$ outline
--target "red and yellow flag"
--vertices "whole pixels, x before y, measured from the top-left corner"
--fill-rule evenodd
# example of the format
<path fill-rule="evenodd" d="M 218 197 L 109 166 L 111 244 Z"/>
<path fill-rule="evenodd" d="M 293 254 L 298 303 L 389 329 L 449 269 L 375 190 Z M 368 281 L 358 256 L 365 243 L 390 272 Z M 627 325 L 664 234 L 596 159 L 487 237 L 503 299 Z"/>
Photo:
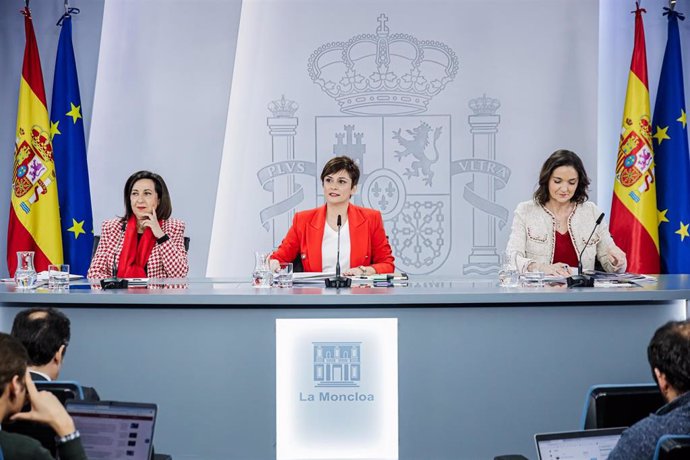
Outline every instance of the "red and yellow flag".
<path fill-rule="evenodd" d="M 62 263 L 63 259 L 59 216 L 57 186 L 51 139 L 51 127 L 47 110 L 45 93 L 39 54 L 29 8 L 24 8 L 26 42 L 19 93 L 11 204 L 8 229 L 7 258 L 9 274 L 13 277 L 17 264 L 16 251 L 35 251 L 35 263 L 37 271 L 46 270 L 48 264 Z"/>
<path fill-rule="evenodd" d="M 635 12 L 635 31 L 634 46 L 628 82 L 616 168 L 612 205 L 610 229 L 615 242 L 627 255 L 628 271 L 638 273 L 659 273 L 660 265 L 653 149 L 644 29 L 642 13 L 646 11 L 638 6 Z"/>

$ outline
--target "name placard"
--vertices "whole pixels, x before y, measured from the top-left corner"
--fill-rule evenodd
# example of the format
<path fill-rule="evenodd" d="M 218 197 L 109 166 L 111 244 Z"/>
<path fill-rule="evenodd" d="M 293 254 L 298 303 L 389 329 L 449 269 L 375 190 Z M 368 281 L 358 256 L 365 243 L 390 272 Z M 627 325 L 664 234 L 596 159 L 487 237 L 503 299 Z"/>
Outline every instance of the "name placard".
<path fill-rule="evenodd" d="M 398 347 L 396 318 L 360 319 L 276 319 L 276 408 L 277 460 L 338 460 L 343 459 L 398 460 Z"/>

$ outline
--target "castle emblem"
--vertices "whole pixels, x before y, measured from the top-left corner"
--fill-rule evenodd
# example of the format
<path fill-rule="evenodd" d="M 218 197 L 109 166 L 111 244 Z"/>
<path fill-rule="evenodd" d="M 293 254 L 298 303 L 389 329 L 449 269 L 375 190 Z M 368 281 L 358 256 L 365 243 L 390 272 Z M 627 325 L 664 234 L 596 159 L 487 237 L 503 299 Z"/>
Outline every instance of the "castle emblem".
<path fill-rule="evenodd" d="M 316 387 L 358 387 L 361 377 L 361 342 L 313 342 L 313 379 Z"/>

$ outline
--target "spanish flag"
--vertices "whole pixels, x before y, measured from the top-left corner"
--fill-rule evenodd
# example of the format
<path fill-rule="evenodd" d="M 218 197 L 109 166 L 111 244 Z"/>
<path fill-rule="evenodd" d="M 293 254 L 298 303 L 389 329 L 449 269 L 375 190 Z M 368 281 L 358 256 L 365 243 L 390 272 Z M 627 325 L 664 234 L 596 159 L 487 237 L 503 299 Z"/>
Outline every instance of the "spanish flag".
<path fill-rule="evenodd" d="M 635 16 L 635 32 L 633 53 L 627 89 L 616 168 L 612 205 L 610 229 L 616 244 L 627 254 L 628 264 L 628 271 L 638 273 L 659 273 L 660 267 L 654 163 L 645 42 L 642 14 L 645 10 L 636 5 Z"/>
<path fill-rule="evenodd" d="M 7 259 L 10 276 L 13 276 L 17 265 L 16 251 L 35 251 L 35 266 L 37 271 L 46 270 L 48 264 L 61 264 L 63 259 L 58 202 L 57 184 L 51 140 L 52 127 L 49 122 L 39 54 L 30 13 L 28 7 L 22 11 L 25 17 L 25 27 L 26 43 L 19 92 L 15 150 L 7 246 Z"/>

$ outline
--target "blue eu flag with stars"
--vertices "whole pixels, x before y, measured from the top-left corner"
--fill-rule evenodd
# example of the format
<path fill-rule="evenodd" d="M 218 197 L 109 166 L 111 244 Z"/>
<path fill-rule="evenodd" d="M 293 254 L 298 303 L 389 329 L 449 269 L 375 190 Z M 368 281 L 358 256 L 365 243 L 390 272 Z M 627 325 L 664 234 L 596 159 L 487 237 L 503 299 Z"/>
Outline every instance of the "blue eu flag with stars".
<path fill-rule="evenodd" d="M 93 244 L 93 223 L 90 192 L 84 129 L 76 65 L 72 41 L 72 17 L 67 13 L 61 21 L 61 30 L 57 52 L 50 120 L 50 132 L 52 138 L 58 189 L 64 259 L 65 263 L 70 264 L 70 272 L 74 274 L 86 275 L 90 262 Z"/>
<path fill-rule="evenodd" d="M 678 21 L 685 18 L 677 12 L 664 7 L 668 19 L 668 35 L 653 118 L 653 131 L 657 187 L 657 197 L 661 266 L 662 273 L 690 273 L 690 163 L 688 143 L 687 117 L 684 93 L 682 69 L 681 44 Z"/>

